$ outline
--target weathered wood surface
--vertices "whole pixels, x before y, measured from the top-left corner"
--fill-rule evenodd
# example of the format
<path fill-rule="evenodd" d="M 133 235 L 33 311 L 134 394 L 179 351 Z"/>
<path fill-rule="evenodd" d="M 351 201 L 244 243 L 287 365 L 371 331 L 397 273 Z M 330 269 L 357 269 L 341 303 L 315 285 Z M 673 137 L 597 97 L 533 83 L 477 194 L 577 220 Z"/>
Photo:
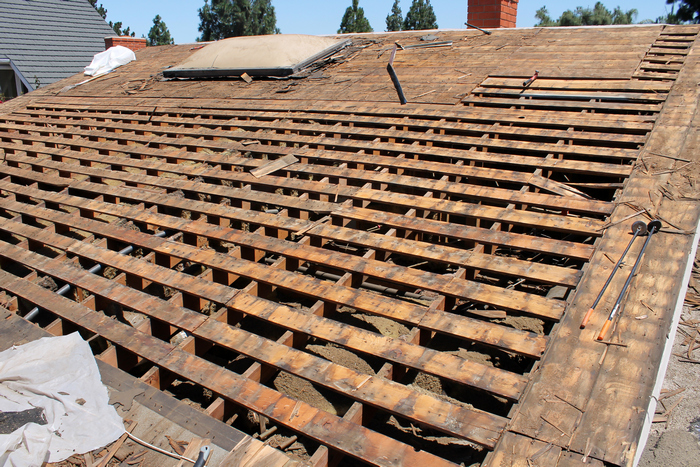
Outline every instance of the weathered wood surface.
<path fill-rule="evenodd" d="M 395 62 L 410 103 L 401 107 L 383 68 L 395 39 L 404 45 L 418 44 L 421 33 L 361 36 L 331 64 L 304 79 L 214 82 L 159 81 L 157 71 L 193 53 L 187 45 L 139 51 L 140 58 L 103 79 L 55 96 L 52 85 L 0 106 L 0 253 L 3 268 L 27 279 L 10 279 L 1 298 L 24 307 L 33 300 L 62 317 L 46 328 L 57 334 L 73 325 L 102 334 L 116 345 L 103 358 L 126 368 L 141 360 L 154 363 L 144 379 L 165 389 L 175 377 L 190 380 L 220 397 L 207 411 L 222 418 L 228 403 L 248 408 L 323 445 L 311 458 L 319 465 L 336 462 L 339 452 L 372 463 L 412 464 L 462 462 L 447 448 L 415 451 L 408 440 L 424 427 L 496 450 L 485 462 L 567 466 L 588 449 L 594 463 L 621 463 L 630 453 L 648 388 L 642 382 L 629 391 L 619 391 L 618 378 L 639 382 L 658 354 L 658 344 L 633 339 L 627 347 L 611 347 L 601 365 L 612 370 L 595 377 L 594 367 L 604 346 L 578 337 L 578 312 L 626 241 L 629 222 L 614 223 L 643 207 L 685 231 L 699 213 L 672 185 L 693 170 L 651 153 L 686 156 L 694 147 L 694 127 L 686 122 L 696 107 L 694 88 L 681 83 L 696 80 L 693 44 L 698 26 L 501 30 L 488 37 L 477 31 L 439 31 L 439 40 L 452 40 L 452 47 L 402 50 Z M 638 276 L 645 304 L 660 312 L 653 320 L 629 321 L 630 300 L 617 328 L 620 335 L 661 335 L 668 315 L 665 303 L 671 300 L 688 238 L 664 232 L 658 242 L 672 251 L 666 282 L 651 285 Z M 270 389 L 270 378 L 284 370 L 354 403 L 343 418 L 335 417 Z M 93 310 L 113 302 L 151 317 L 137 331 L 42 290 L 30 282 L 45 274 L 76 286 Z M 422 393 L 406 381 L 411 372 L 428 374 L 451 387 L 500 397 L 493 410 L 477 396 L 474 410 L 460 401 Z M 306 352 L 306 342 L 327 342 L 378 364 L 376 377 Z M 251 360 L 249 369 L 239 376 L 201 357 L 214 345 Z M 366 429 L 377 420 L 376 409 L 414 424 L 407 435 Z M 401 338 L 347 319 L 349 312 L 407 327 Z M 109 281 L 71 266 L 75 263 L 113 268 L 118 275 Z M 156 338 L 182 328 L 192 334 L 177 348 Z M 158 285 L 176 293 L 169 303 L 144 293 Z M 472 349 L 490 358 L 495 367 L 465 357 Z M 261 336 L 251 322 L 262 322 L 276 337 Z M 521 84 L 536 68 L 541 76 L 524 91 Z M 131 243 L 140 254 L 126 257 L 115 252 Z M 211 303 L 220 310 L 210 318 L 201 312 Z M 524 319 L 539 333 L 516 329 Z M 277 294 L 303 302 L 289 307 Z M 567 300 L 556 298 L 564 288 L 574 290 Z M 609 441 L 622 433 L 627 441 L 612 446 Z M 167 240 L 151 235 L 157 230 L 169 232 Z M 196 265 L 202 273 L 186 273 L 187 265 Z M 498 444 L 509 414 L 512 422 Z M 650 261 L 661 255 L 649 249 Z"/>
<path fill-rule="evenodd" d="M 101 223 L 85 219 L 76 219 L 71 216 L 6 201 L 0 200 L 0 207 L 10 210 L 20 211 L 55 223 L 85 230 L 96 235 L 103 235 L 163 254 L 172 255 L 179 252 L 176 256 L 236 275 L 244 275 L 252 279 L 297 292 L 321 297 L 332 302 L 415 325 L 425 325 L 429 329 L 503 348 L 507 350 L 534 356 L 540 355 L 544 349 L 544 340 L 531 334 L 438 311 L 429 311 L 406 302 L 379 297 L 373 294 L 338 285 L 332 286 L 321 281 L 282 270 L 276 270 L 211 251 L 203 251 L 196 248 L 120 228 L 105 228 Z M 149 263 L 137 263 L 140 269 L 131 273 L 212 301 L 225 304 L 236 293 L 230 289 L 215 283 L 204 282 L 178 273 L 159 270 L 158 274 L 148 274 L 144 268 L 157 268 Z M 106 263 L 122 271 L 127 258 L 122 258 L 118 265 L 110 263 L 107 252 L 88 254 L 85 249 L 94 251 L 94 247 L 82 246 L 65 237 L 36 232 L 36 228 L 18 223 L 9 223 L 0 229 L 56 247 L 76 253 L 85 258 Z M 61 200 L 60 195 L 50 199 L 55 202 Z"/>
<path fill-rule="evenodd" d="M 330 363 L 323 359 L 260 337 L 256 335 L 186 309 L 167 304 L 147 294 L 56 261 L 48 260 L 14 246 L 0 246 L 0 256 L 20 262 L 38 271 L 74 285 L 93 294 L 172 325 L 202 339 L 244 354 L 268 364 L 353 397 L 409 417 L 452 435 L 456 435 L 492 447 L 505 425 L 505 420 L 482 412 L 470 411 L 415 392 L 409 388 Z M 131 274 L 137 273 L 137 268 L 127 266 L 129 258 L 106 252 L 105 256 L 109 264 Z M 482 369 L 480 377 L 484 380 L 489 379 L 488 369 Z M 144 271 L 143 277 L 150 279 L 158 275 Z M 469 362 L 462 362 L 461 367 L 469 370 Z M 435 360 L 446 362 L 447 359 L 434 356 Z M 429 356 L 424 353 L 422 358 L 428 360 Z M 141 263 L 140 268 L 147 269 L 146 265 Z M 151 269 L 161 269 L 151 265 Z M 460 366 L 453 366 L 453 371 Z"/>
<path fill-rule="evenodd" d="M 392 465 L 383 460 L 387 454 L 403 463 L 428 462 L 438 465 L 455 465 L 423 451 L 417 451 L 388 437 L 351 423 L 301 402 L 294 400 L 205 360 L 151 336 L 141 333 L 126 325 L 110 319 L 84 306 L 61 297 L 57 298 L 55 294 L 32 283 L 19 279 L 12 280 L 12 276 L 2 272 L 3 288 L 27 299 L 40 306 L 51 309 L 59 316 L 107 339 L 166 369 L 198 383 L 257 412 L 261 413 L 296 431 L 332 445 L 373 465 Z M 298 414 L 293 416 L 296 407 Z M 361 444 L 356 440 L 365 440 Z"/>
<path fill-rule="evenodd" d="M 629 465 L 634 458 L 661 356 L 677 301 L 683 276 L 700 214 L 700 206 L 697 202 L 697 169 L 671 158 L 687 159 L 697 163 L 698 125 L 695 108 L 698 94 L 697 83 L 700 76 L 700 64 L 694 51 L 689 54 L 645 148 L 644 162 L 632 175 L 620 199 L 620 204 L 613 214 L 574 299 L 546 355 L 527 395 L 514 411 L 511 431 L 520 435 L 509 449 L 521 450 L 534 438 L 591 458 L 593 462 Z M 615 330 L 610 339 L 626 346 L 604 345 L 594 341 L 627 275 L 617 275 L 585 330 L 578 329 L 581 319 L 598 293 L 612 266 L 610 258 L 618 258 L 630 239 L 629 225 L 634 219 L 617 222 L 636 212 L 636 205 L 661 219 L 666 229 L 653 237 L 625 301 Z M 507 454 L 502 443 L 488 465 L 498 465 L 497 460 Z M 633 258 L 642 246 L 640 241 L 632 250 Z M 558 465 L 571 465 L 563 458 Z M 666 196 L 669 191 L 683 196 Z M 629 271 L 631 263 L 622 268 Z"/>

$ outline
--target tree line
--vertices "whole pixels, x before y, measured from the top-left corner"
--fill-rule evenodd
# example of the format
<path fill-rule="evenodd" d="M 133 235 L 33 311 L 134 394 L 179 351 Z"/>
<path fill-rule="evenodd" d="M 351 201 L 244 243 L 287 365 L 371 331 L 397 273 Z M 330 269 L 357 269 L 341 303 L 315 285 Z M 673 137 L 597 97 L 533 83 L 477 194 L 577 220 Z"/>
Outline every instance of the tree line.
<path fill-rule="evenodd" d="M 213 41 L 236 36 L 276 34 L 282 33 L 276 24 L 275 8 L 270 0 L 204 0 L 204 5 L 198 9 L 200 35 L 196 41 Z M 399 4 L 399 0 L 395 0 L 390 13 L 386 19 L 387 31 L 430 29 L 438 29 L 435 14 L 429 0 L 413 0 L 409 10 L 404 19 Z M 352 0 L 352 4 L 347 9 L 342 17 L 338 33 L 373 32 L 372 28 L 357 0 Z M 148 45 L 157 45 L 172 44 L 173 40 L 165 23 L 160 16 L 156 15 L 147 38 Z M 123 28 L 123 22 L 108 22 L 118 36 L 129 35 L 136 37 L 129 27 Z M 98 5 L 96 0 L 87 0 L 106 21 L 107 11 L 102 4 Z"/>
<path fill-rule="evenodd" d="M 534 25 L 537 27 L 570 26 L 607 25 L 633 24 L 638 14 L 636 8 L 624 11 L 618 6 L 613 10 L 606 8 L 602 2 L 597 2 L 593 8 L 587 7 L 578 7 L 574 10 L 565 10 L 557 20 L 550 17 L 545 5 L 536 12 L 535 17 L 539 22 Z M 700 23 L 700 0 L 666 0 L 666 4 L 671 6 L 671 11 L 653 20 L 647 19 L 640 21 L 640 24 L 650 23 L 665 24 Z"/>
<path fill-rule="evenodd" d="M 196 41 L 213 41 L 236 36 L 276 34 L 282 33 L 276 24 L 276 14 L 271 0 L 204 0 L 204 6 L 198 9 L 200 35 Z M 537 27 L 633 24 L 638 13 L 636 9 L 623 11 L 619 6 L 612 10 L 605 7 L 602 2 L 597 2 L 593 8 L 578 7 L 573 10 L 565 10 L 558 19 L 551 18 L 545 5 L 536 12 Z M 430 0 L 412 0 L 409 10 L 403 18 L 399 0 L 395 0 L 385 20 L 387 31 L 438 29 L 438 24 Z M 666 0 L 666 4 L 671 5 L 671 12 L 652 20 L 645 20 L 640 23 L 700 23 L 700 0 Z M 360 5 L 358 0 L 353 0 L 342 17 L 338 33 L 353 33 L 374 32 Z M 157 14 L 146 38 L 148 45 L 162 45 L 174 43 L 167 26 L 160 16 Z M 128 35 L 135 36 L 128 26 L 123 30 L 123 23 L 108 21 L 116 34 L 121 36 Z M 107 11 L 102 4 L 97 5 L 97 0 L 87 0 L 106 21 Z"/>
<path fill-rule="evenodd" d="M 174 42 L 167 27 L 160 16 L 157 14 L 153 20 L 153 25 L 149 31 L 148 36 L 149 37 L 141 36 L 147 39 L 147 43 L 149 46 L 174 44 Z M 129 26 L 122 30 L 123 23 L 121 21 L 115 22 L 109 21 L 108 23 L 110 26 L 118 36 L 128 36 L 135 37 L 135 32 L 131 31 Z M 88 0 L 102 18 L 106 20 L 107 11 L 102 4 L 97 5 L 97 0 Z"/>

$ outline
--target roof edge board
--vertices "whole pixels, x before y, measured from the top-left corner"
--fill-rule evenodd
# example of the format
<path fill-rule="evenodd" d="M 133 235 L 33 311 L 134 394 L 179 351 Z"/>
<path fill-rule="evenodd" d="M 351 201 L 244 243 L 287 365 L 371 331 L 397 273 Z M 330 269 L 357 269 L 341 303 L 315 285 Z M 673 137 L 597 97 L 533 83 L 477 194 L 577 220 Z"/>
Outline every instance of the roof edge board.
<path fill-rule="evenodd" d="M 682 281 L 681 289 L 678 296 L 670 328 L 667 335 L 661 361 L 655 379 L 655 384 L 653 388 L 641 433 L 637 441 L 637 448 L 632 466 L 637 467 L 645 450 L 659 398 L 672 353 L 674 343 L 684 304 L 689 282 L 698 248 L 698 243 L 700 240 L 700 218 L 696 227 L 693 243 L 693 247 L 687 257 L 687 262 Z"/>

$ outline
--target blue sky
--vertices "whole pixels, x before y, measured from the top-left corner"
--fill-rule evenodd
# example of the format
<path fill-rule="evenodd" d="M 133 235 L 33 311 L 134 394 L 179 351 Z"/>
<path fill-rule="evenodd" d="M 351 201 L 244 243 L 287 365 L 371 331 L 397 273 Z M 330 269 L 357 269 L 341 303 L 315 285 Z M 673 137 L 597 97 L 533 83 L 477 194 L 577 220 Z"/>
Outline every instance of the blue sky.
<path fill-rule="evenodd" d="M 168 27 L 176 43 L 185 43 L 194 42 L 198 34 L 199 19 L 197 10 L 204 4 L 204 0 L 98 0 L 107 10 L 107 20 L 115 22 L 121 21 L 139 36 L 147 34 L 151 27 L 154 16 L 159 14 Z M 350 0 L 271 0 L 276 12 L 278 26 L 283 33 L 323 35 L 336 33 L 345 9 L 353 2 Z M 593 6 L 596 0 L 520 0 L 518 8 L 517 27 L 532 27 L 535 22 L 534 13 L 543 6 L 547 6 L 550 16 L 557 18 L 565 9 L 574 9 L 578 6 Z M 443 29 L 462 29 L 466 20 L 467 10 L 467 0 L 431 0 L 439 27 Z M 670 11 L 663 0 L 610 0 L 602 2 L 611 10 L 618 5 L 624 10 L 635 8 L 640 12 L 636 20 L 654 19 Z M 375 31 L 385 31 L 385 19 L 391 8 L 394 0 L 360 0 L 360 4 Z M 400 5 L 405 16 L 412 0 L 401 0 Z"/>

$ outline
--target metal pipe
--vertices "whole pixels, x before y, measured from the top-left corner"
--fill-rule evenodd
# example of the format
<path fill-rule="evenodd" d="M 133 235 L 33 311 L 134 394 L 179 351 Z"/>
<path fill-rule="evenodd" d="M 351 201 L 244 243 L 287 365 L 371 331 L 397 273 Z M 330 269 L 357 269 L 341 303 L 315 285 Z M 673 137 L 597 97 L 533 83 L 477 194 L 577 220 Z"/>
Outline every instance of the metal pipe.
<path fill-rule="evenodd" d="M 626 281 L 608 318 L 604 324 L 598 337 L 597 340 L 603 340 L 605 337 L 617 312 L 620 308 L 621 302 L 637 270 L 646 249 L 654 233 L 656 233 L 662 226 L 662 222 L 655 220 L 649 223 L 647 227 L 648 231 L 648 236 Z"/>
<path fill-rule="evenodd" d="M 608 287 L 617 271 L 620 267 L 625 257 L 635 240 L 639 235 L 643 235 L 647 233 L 647 225 L 641 221 L 637 221 L 633 223 L 632 228 L 633 236 L 619 259 L 592 305 L 586 314 L 580 326 L 581 329 L 584 329 L 607 288 Z"/>
<path fill-rule="evenodd" d="M 40 311 L 39 307 L 35 307 L 27 313 L 23 318 L 29 321 L 33 321 L 38 315 Z M 66 284 L 56 291 L 56 293 L 64 297 L 71 289 L 71 284 Z M 130 245 L 117 252 L 123 255 L 129 254 L 135 250 L 134 245 Z M 99 264 L 96 264 L 87 271 L 93 274 L 96 274 L 101 271 L 103 266 Z M 156 237 L 163 237 L 166 235 L 166 231 L 160 231 L 153 235 Z"/>
<path fill-rule="evenodd" d="M 467 22 L 463 23 L 469 28 L 470 27 L 478 30 L 488 35 L 489 35 L 492 33 L 477 26 L 471 24 Z"/>

